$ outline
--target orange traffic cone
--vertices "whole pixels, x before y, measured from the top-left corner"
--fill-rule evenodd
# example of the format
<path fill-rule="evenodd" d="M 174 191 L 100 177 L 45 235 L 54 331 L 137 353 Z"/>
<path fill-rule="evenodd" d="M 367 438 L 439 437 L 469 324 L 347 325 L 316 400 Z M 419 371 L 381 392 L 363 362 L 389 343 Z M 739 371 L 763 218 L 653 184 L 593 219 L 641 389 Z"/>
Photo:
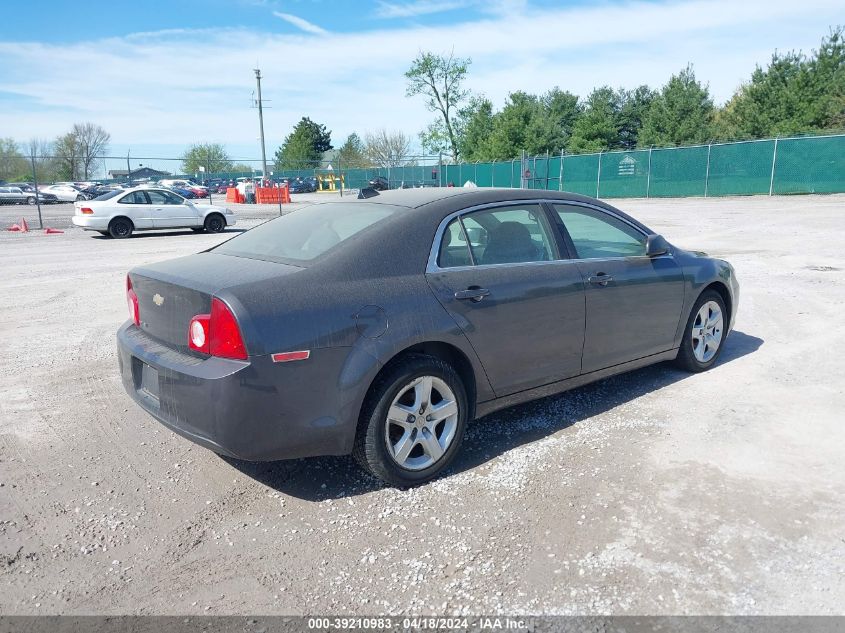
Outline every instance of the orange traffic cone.
<path fill-rule="evenodd" d="M 12 226 L 7 229 L 7 231 L 16 232 L 17 232 L 21 231 L 21 227 L 17 224 L 13 224 Z"/>
<path fill-rule="evenodd" d="M 21 218 L 21 221 L 20 228 L 22 232 L 28 232 L 29 228 L 25 218 Z"/>
<path fill-rule="evenodd" d="M 53 228 L 48 227 L 44 230 L 45 234 L 62 234 L 65 232 L 62 230 L 55 229 Z"/>

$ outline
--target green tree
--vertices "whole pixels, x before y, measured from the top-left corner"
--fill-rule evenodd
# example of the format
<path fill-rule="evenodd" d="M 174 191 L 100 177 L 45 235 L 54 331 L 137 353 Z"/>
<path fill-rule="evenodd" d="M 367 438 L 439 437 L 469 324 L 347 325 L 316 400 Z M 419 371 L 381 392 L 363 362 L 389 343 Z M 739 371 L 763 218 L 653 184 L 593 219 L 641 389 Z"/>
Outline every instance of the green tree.
<path fill-rule="evenodd" d="M 15 181 L 23 179 L 26 180 L 30 179 L 27 159 L 21 152 L 16 142 L 11 138 L 0 138 L 0 181 Z"/>
<path fill-rule="evenodd" d="M 468 105 L 460 110 L 459 118 L 461 130 L 459 154 L 464 161 L 486 161 L 491 159 L 489 141 L 494 125 L 493 105 L 491 101 L 484 97 L 471 98 Z"/>
<path fill-rule="evenodd" d="M 576 120 L 567 149 L 572 152 L 596 152 L 617 147 L 620 143 L 620 114 L 622 105 L 619 94 L 609 87 L 605 86 L 593 90 L 586 100 L 583 115 Z"/>
<path fill-rule="evenodd" d="M 349 135 L 344 143 L 339 149 L 337 155 L 337 160 L 339 161 L 341 168 L 355 168 L 366 167 L 370 164 L 365 155 L 365 147 L 363 142 L 356 132 L 354 132 Z"/>
<path fill-rule="evenodd" d="M 437 112 L 440 116 L 437 122 L 430 125 L 420 136 L 425 148 L 429 151 L 440 151 L 447 146 L 454 161 L 458 159 L 460 142 L 455 119 L 459 105 L 465 100 L 469 93 L 461 87 L 471 63 L 470 58 L 456 58 L 452 53 L 448 57 L 427 52 L 422 52 L 413 61 L 410 68 L 405 74 L 407 81 L 406 96 L 423 95 L 426 99 L 426 106 L 430 112 Z"/>
<path fill-rule="evenodd" d="M 644 118 L 657 94 L 656 92 L 646 85 L 642 85 L 631 91 L 620 89 L 617 94 L 621 104 L 621 108 L 618 114 L 618 125 L 619 133 L 618 146 L 624 149 L 633 149 L 637 146 L 639 133 L 642 127 Z"/>
<path fill-rule="evenodd" d="M 303 117 L 296 125 L 291 133 L 287 136 L 275 155 L 275 171 L 307 168 L 316 166 L 321 159 L 324 152 L 332 149 L 331 138 L 331 132 L 327 130 L 325 126 L 312 121 L 307 117 Z"/>
<path fill-rule="evenodd" d="M 638 146 L 654 145 L 658 146 L 675 145 L 704 142 L 711 138 L 713 132 L 714 106 L 707 87 L 698 82 L 691 66 L 688 65 L 685 69 L 671 77 L 658 96 L 653 99 L 643 119 L 643 124 L 638 137 Z"/>
<path fill-rule="evenodd" d="M 583 109 L 578 96 L 555 87 L 542 97 L 541 101 L 551 122 L 553 136 L 547 140 L 547 152 L 557 152 L 567 147 L 577 121 L 582 115 Z"/>
<path fill-rule="evenodd" d="M 55 153 L 56 167 L 55 174 L 57 179 L 74 181 L 80 179 L 82 172 L 82 152 L 78 140 L 72 131 L 57 138 L 52 145 Z"/>
<path fill-rule="evenodd" d="M 838 128 L 845 124 L 845 31 L 839 26 L 822 40 L 821 47 L 808 58 L 801 52 L 774 53 L 768 66 L 764 69 L 758 66 L 752 74 L 750 81 L 743 84 L 717 116 L 717 131 L 719 138 L 752 138 L 780 136 Z"/>
<path fill-rule="evenodd" d="M 197 144 L 193 144 L 185 151 L 181 157 L 183 171 L 188 174 L 206 171 L 208 174 L 232 171 L 232 162 L 223 145 L 218 143 L 201 143 Z"/>
<path fill-rule="evenodd" d="M 563 118 L 558 119 L 553 116 L 549 104 L 558 102 L 559 97 L 547 95 L 540 97 L 520 91 L 510 94 L 506 103 L 502 110 L 494 116 L 493 129 L 489 141 L 489 158 L 499 160 L 511 159 L 520 155 L 524 149 L 530 156 L 547 152 L 555 153 L 561 150 L 568 132 L 562 127 Z"/>

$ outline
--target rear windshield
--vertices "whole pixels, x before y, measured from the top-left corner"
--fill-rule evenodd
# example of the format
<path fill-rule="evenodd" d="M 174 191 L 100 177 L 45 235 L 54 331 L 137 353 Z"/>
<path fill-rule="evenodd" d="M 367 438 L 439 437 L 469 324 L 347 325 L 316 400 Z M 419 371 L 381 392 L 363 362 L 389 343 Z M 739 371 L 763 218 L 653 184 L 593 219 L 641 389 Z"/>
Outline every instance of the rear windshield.
<path fill-rule="evenodd" d="M 95 198 L 95 200 L 102 201 L 111 199 L 119 194 L 124 193 L 124 190 L 113 190 L 103 194 Z"/>
<path fill-rule="evenodd" d="M 304 265 L 330 250 L 334 249 L 360 232 L 384 220 L 398 211 L 397 207 L 362 202 L 358 203 L 333 203 L 312 205 L 273 220 L 248 231 L 218 246 L 213 252 L 278 262 Z"/>

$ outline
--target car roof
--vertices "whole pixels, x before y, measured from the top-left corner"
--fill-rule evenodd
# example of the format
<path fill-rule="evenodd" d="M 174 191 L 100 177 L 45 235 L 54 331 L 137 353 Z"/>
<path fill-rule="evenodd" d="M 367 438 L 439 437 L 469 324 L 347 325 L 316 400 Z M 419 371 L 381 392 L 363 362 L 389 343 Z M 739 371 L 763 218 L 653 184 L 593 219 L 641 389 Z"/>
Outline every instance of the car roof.
<path fill-rule="evenodd" d="M 366 199 L 367 202 L 386 204 L 411 208 L 420 208 L 429 205 L 436 207 L 453 206 L 457 209 L 495 202 L 517 201 L 531 199 L 570 201 L 588 203 L 614 211 L 618 210 L 597 199 L 573 193 L 544 190 L 483 187 L 422 187 L 384 191 Z"/>

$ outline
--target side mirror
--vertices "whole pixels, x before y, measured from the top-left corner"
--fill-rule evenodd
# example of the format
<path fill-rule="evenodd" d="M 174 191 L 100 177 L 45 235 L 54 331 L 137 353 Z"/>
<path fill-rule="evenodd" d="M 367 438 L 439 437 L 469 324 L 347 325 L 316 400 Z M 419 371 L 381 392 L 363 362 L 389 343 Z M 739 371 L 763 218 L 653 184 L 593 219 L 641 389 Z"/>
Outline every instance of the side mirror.
<path fill-rule="evenodd" d="M 646 256 L 653 257 L 663 255 L 669 252 L 669 244 L 662 235 L 652 234 L 647 236 L 646 247 Z"/>

